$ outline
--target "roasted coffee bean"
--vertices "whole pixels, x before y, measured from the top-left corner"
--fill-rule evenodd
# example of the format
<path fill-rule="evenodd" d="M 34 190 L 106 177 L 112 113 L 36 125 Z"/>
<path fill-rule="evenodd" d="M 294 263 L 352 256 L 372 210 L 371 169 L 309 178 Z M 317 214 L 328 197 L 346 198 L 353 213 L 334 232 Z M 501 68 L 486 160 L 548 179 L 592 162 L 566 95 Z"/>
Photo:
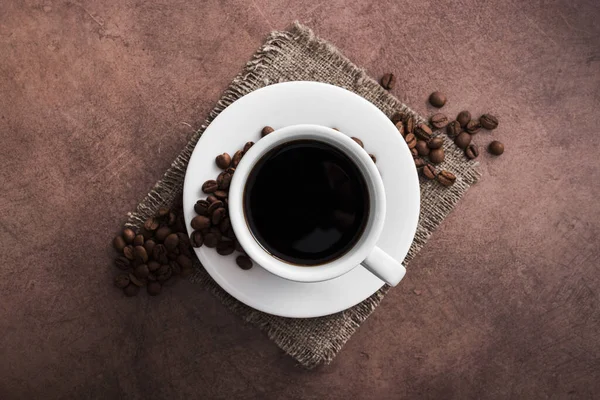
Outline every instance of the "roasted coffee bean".
<path fill-rule="evenodd" d="M 212 213 L 211 217 L 211 221 L 213 225 L 219 225 L 222 220 L 225 216 L 226 215 L 226 211 L 225 208 L 219 208 Z"/>
<path fill-rule="evenodd" d="M 429 97 L 429 101 L 431 105 L 437 108 L 440 108 L 444 106 L 447 100 L 446 96 L 442 93 L 437 91 L 432 93 Z"/>
<path fill-rule="evenodd" d="M 147 263 L 148 268 L 150 272 L 153 272 L 159 269 L 161 264 L 157 261 L 152 260 Z"/>
<path fill-rule="evenodd" d="M 172 275 L 172 270 L 170 265 L 168 264 L 163 264 L 157 271 L 156 273 L 157 281 L 162 282 L 164 282 L 168 280 Z"/>
<path fill-rule="evenodd" d="M 230 219 L 229 217 L 224 217 L 221 221 L 219 225 L 219 230 L 224 234 L 229 230 L 231 226 Z"/>
<path fill-rule="evenodd" d="M 246 256 L 239 256 L 236 258 L 236 262 L 239 267 L 244 270 L 248 270 L 252 268 L 252 262 L 250 258 Z"/>
<path fill-rule="evenodd" d="M 184 255 L 179 255 L 177 259 L 177 263 L 181 266 L 182 269 L 193 268 L 193 263 L 192 259 Z"/>
<path fill-rule="evenodd" d="M 134 231 L 132 229 L 128 228 L 126 228 L 125 230 L 124 228 L 122 235 L 124 240 L 127 244 L 131 244 L 133 241 L 136 235 Z"/>
<path fill-rule="evenodd" d="M 148 260 L 148 255 L 145 248 L 142 246 L 135 246 L 134 251 L 135 257 L 135 261 L 139 264 L 143 264 L 147 262 Z"/>
<path fill-rule="evenodd" d="M 168 262 L 168 258 L 167 256 L 168 252 L 165 246 L 161 244 L 157 244 L 154 248 L 153 250 L 152 259 L 162 264 L 164 264 Z"/>
<path fill-rule="evenodd" d="M 234 172 L 235 172 L 235 168 L 231 167 L 228 168 L 224 171 L 226 172 L 233 176 Z"/>
<path fill-rule="evenodd" d="M 232 161 L 232 165 L 235 169 L 237 167 L 243 156 L 243 154 L 241 150 L 238 150 L 234 155 Z"/>
<path fill-rule="evenodd" d="M 168 217 L 166 221 L 168 226 L 174 226 L 177 220 L 177 216 L 175 213 L 171 212 Z"/>
<path fill-rule="evenodd" d="M 498 119 L 494 116 L 490 114 L 483 114 L 480 118 L 479 120 L 482 127 L 486 129 L 491 130 L 496 129 L 498 125 Z"/>
<path fill-rule="evenodd" d="M 133 261 L 135 258 L 134 247 L 131 245 L 127 245 L 123 250 L 123 254 L 128 260 Z"/>
<path fill-rule="evenodd" d="M 177 258 L 178 254 L 175 252 L 169 252 L 167 255 L 168 260 L 174 260 Z M 176 251 L 179 251 L 177 248 Z"/>
<path fill-rule="evenodd" d="M 447 126 L 447 125 L 449 121 L 446 115 L 445 115 L 441 113 L 436 113 L 430 117 L 430 122 L 433 127 L 437 129 L 441 129 Z"/>
<path fill-rule="evenodd" d="M 411 155 L 414 157 L 412 158 L 418 157 L 419 153 L 418 155 L 418 150 L 415 148 L 417 147 L 410 149 Z M 418 140 L 417 143 L 418 145 Z"/>
<path fill-rule="evenodd" d="M 447 125 L 446 130 L 447 134 L 450 138 L 454 138 L 458 136 L 462 131 L 462 129 L 459 122 L 457 121 L 452 121 Z"/>
<path fill-rule="evenodd" d="M 180 255 L 184 255 L 188 257 L 192 257 L 192 251 L 189 245 L 184 246 L 180 244 L 179 248 L 180 254 Z"/>
<path fill-rule="evenodd" d="M 135 276 L 134 274 L 130 273 L 129 272 L 128 276 L 132 284 L 133 283 L 135 285 L 139 287 L 141 287 L 145 286 L 145 279 L 142 279 Z"/>
<path fill-rule="evenodd" d="M 196 214 L 201 215 L 207 215 L 210 204 L 207 200 L 198 200 L 195 205 L 194 208 Z"/>
<path fill-rule="evenodd" d="M 236 239 L 235 234 L 232 227 L 230 227 L 230 228 L 225 235 L 227 237 L 233 240 L 235 240 Z"/>
<path fill-rule="evenodd" d="M 219 200 L 213 195 L 209 195 L 211 196 L 208 196 L 206 200 L 211 204 Z"/>
<path fill-rule="evenodd" d="M 151 296 L 155 296 L 160 294 L 161 292 L 162 286 L 159 282 L 153 281 L 155 282 L 150 282 L 147 287 L 147 293 Z"/>
<path fill-rule="evenodd" d="M 131 263 L 129 259 L 123 256 L 120 256 L 115 259 L 115 266 L 119 268 L 119 269 L 126 270 L 130 268 L 131 267 Z"/>
<path fill-rule="evenodd" d="M 351 139 L 355 141 L 360 147 L 364 148 L 364 144 L 363 144 L 362 140 L 356 137 L 351 137 Z"/>
<path fill-rule="evenodd" d="M 218 190 L 218 185 L 216 181 L 214 180 L 208 180 L 202 185 L 202 189 L 204 193 L 208 194 L 213 193 L 217 190 Z"/>
<path fill-rule="evenodd" d="M 189 238 L 185 232 L 177 232 L 177 234 L 179 241 L 179 247 L 188 246 L 190 245 L 190 241 Z"/>
<path fill-rule="evenodd" d="M 172 226 L 172 230 L 178 232 L 187 232 L 185 219 L 182 214 L 179 214 L 176 219 L 176 221 L 174 225 Z"/>
<path fill-rule="evenodd" d="M 426 156 L 429 154 L 430 150 L 426 141 L 420 140 L 416 142 L 415 148 L 420 156 Z"/>
<path fill-rule="evenodd" d="M 151 231 L 149 231 L 142 226 L 140 230 L 140 232 L 146 241 L 147 240 L 153 237 L 153 232 Z"/>
<path fill-rule="evenodd" d="M 248 142 L 244 145 L 243 150 L 242 150 L 244 154 L 254 145 L 254 142 L 250 141 Z"/>
<path fill-rule="evenodd" d="M 437 179 L 440 184 L 447 187 L 453 185 L 456 179 L 456 176 L 452 173 L 448 171 L 444 170 L 437 175 Z"/>
<path fill-rule="evenodd" d="M 475 120 L 472 120 L 468 122 L 465 128 L 466 131 L 470 134 L 475 134 L 479 131 L 481 127 L 479 122 Z"/>
<path fill-rule="evenodd" d="M 228 194 L 227 192 L 223 190 L 219 190 L 214 193 L 215 197 L 220 200 L 223 201 L 228 198 Z"/>
<path fill-rule="evenodd" d="M 130 282 L 129 277 L 127 274 L 120 274 L 115 277 L 114 282 L 115 286 L 122 289 L 129 285 Z"/>
<path fill-rule="evenodd" d="M 431 139 L 433 134 L 431 129 L 427 124 L 423 123 L 417 126 L 415 130 L 415 134 L 419 139 L 427 141 Z"/>
<path fill-rule="evenodd" d="M 173 233 L 172 233 L 166 237 L 164 241 L 164 244 L 167 249 L 167 250 L 171 251 L 175 249 L 179 244 L 179 238 L 177 234 Z"/>
<path fill-rule="evenodd" d="M 220 190 L 227 190 L 229 187 L 231 182 L 232 176 L 232 175 L 226 172 L 223 172 L 218 175 L 217 180 L 216 180 Z"/>
<path fill-rule="evenodd" d="M 192 234 L 190 238 L 190 241 L 192 246 L 197 248 L 202 246 L 204 241 L 202 233 L 198 230 L 195 230 Z"/>
<path fill-rule="evenodd" d="M 154 217 L 151 217 L 147 219 L 144 224 L 144 228 L 149 231 L 154 231 L 159 228 L 159 223 L 158 219 Z"/>
<path fill-rule="evenodd" d="M 488 148 L 488 152 L 494 155 L 498 156 L 504 153 L 504 146 L 501 142 L 497 141 L 493 141 L 489 144 Z"/>
<path fill-rule="evenodd" d="M 221 240 L 217 245 L 216 250 L 217 248 L 217 253 L 221 255 L 227 255 L 232 254 L 235 250 L 235 244 L 233 241 L 229 240 Z"/>
<path fill-rule="evenodd" d="M 264 137 L 273 132 L 274 132 L 274 130 L 273 128 L 269 126 L 265 126 L 261 131 L 261 137 Z"/>
<path fill-rule="evenodd" d="M 457 147 L 464 149 L 470 144 L 471 140 L 471 135 L 466 132 L 462 132 L 456 137 L 454 141 Z"/>
<path fill-rule="evenodd" d="M 206 247 L 213 248 L 218 244 L 219 239 L 217 235 L 213 232 L 210 232 L 204 235 L 204 244 Z"/>
<path fill-rule="evenodd" d="M 148 277 L 146 278 L 148 282 L 153 282 L 157 280 L 156 276 L 153 272 L 149 273 Z"/>
<path fill-rule="evenodd" d="M 395 112 L 390 119 L 395 125 L 399 122 L 402 121 L 404 121 L 405 118 L 405 114 L 401 112 Z"/>
<path fill-rule="evenodd" d="M 133 245 L 135 246 L 139 246 L 143 245 L 145 241 L 143 235 L 139 234 L 134 238 Z"/>
<path fill-rule="evenodd" d="M 209 217 L 203 215 L 199 215 L 195 217 L 194 217 L 191 222 L 191 227 L 195 230 L 201 230 L 210 227 L 210 221 Z"/>
<path fill-rule="evenodd" d="M 477 146 L 474 144 L 470 144 L 465 150 L 465 154 L 468 159 L 474 159 L 478 157 L 479 153 L 479 151 L 478 146 Z"/>
<path fill-rule="evenodd" d="M 137 266 L 134 271 L 135 276 L 139 278 L 147 278 L 147 277 L 149 274 L 149 268 L 147 264 L 141 264 Z"/>
<path fill-rule="evenodd" d="M 176 257 L 172 259 L 169 264 L 171 268 L 173 275 L 180 275 L 181 271 L 181 266 L 177 263 L 176 258 Z"/>
<path fill-rule="evenodd" d="M 405 140 L 410 150 L 416 146 L 417 140 L 414 134 L 410 133 L 406 135 Z"/>
<path fill-rule="evenodd" d="M 377 161 L 376 156 L 373 154 L 369 154 L 369 156 L 372 160 L 375 164 Z"/>
<path fill-rule="evenodd" d="M 405 137 L 406 133 L 405 134 L 404 122 L 402 121 L 400 121 L 395 124 L 395 125 L 402 137 Z"/>
<path fill-rule="evenodd" d="M 121 235 L 117 235 L 113 240 L 113 246 L 118 252 L 122 252 L 126 245 L 125 241 Z"/>
<path fill-rule="evenodd" d="M 435 164 L 438 164 L 443 162 L 445 158 L 445 153 L 442 147 L 437 149 L 433 149 L 428 156 L 430 161 Z"/>
<path fill-rule="evenodd" d="M 208 213 L 210 215 L 212 215 L 214 211 L 220 208 L 222 208 L 224 207 L 224 203 L 222 201 L 218 200 L 214 202 L 209 206 Z M 199 228 L 197 229 L 201 229 L 203 228 Z"/>
<path fill-rule="evenodd" d="M 437 149 L 442 147 L 444 142 L 442 137 L 438 137 L 431 139 L 427 144 L 427 146 L 431 149 Z"/>
<path fill-rule="evenodd" d="M 462 128 L 465 128 L 468 123 L 471 119 L 471 113 L 468 111 L 461 111 L 458 115 L 456 119 L 459 123 Z"/>
<path fill-rule="evenodd" d="M 230 155 L 228 153 L 224 153 L 222 154 L 217 156 L 215 160 L 216 164 L 219 168 L 224 169 L 228 168 L 230 165 L 232 160 Z"/>
<path fill-rule="evenodd" d="M 428 165 L 425 165 L 422 172 L 425 177 L 430 180 L 432 180 L 436 178 L 436 170 L 434 166 L 430 164 L 426 164 Z"/>
<path fill-rule="evenodd" d="M 162 207 L 160 208 L 159 208 L 155 215 L 159 219 L 164 219 L 169 215 L 170 211 L 170 209 L 166 207 Z"/>
<path fill-rule="evenodd" d="M 382 76 L 382 77 L 380 81 L 382 87 L 387 90 L 390 90 L 394 88 L 396 82 L 396 78 L 394 74 L 392 73 L 387 73 Z"/>
<path fill-rule="evenodd" d="M 131 283 L 123 289 L 125 295 L 129 297 L 132 297 L 137 295 L 139 291 L 139 287 Z"/>
<path fill-rule="evenodd" d="M 411 134 L 415 133 L 414 132 L 415 125 L 416 125 L 414 117 L 410 116 L 408 116 L 405 122 L 405 129 L 406 135 Z"/>
<path fill-rule="evenodd" d="M 413 159 L 415 160 L 414 161 L 416 168 L 420 168 L 425 166 L 426 162 L 422 158 L 418 157 Z"/>
<path fill-rule="evenodd" d="M 167 236 L 171 234 L 172 230 L 167 226 L 163 226 L 156 230 L 155 235 L 155 239 L 159 242 L 161 242 L 165 240 Z"/>

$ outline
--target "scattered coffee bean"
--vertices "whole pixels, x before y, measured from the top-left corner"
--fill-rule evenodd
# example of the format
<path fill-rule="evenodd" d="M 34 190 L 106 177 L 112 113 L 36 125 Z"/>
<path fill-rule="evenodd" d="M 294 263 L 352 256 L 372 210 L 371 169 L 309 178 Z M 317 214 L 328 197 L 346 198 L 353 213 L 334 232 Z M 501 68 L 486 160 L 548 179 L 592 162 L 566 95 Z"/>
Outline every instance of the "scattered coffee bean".
<path fill-rule="evenodd" d="M 147 264 L 149 271 L 152 272 L 157 271 L 160 267 L 161 264 L 157 261 L 151 260 L 153 261 L 149 261 Z"/>
<path fill-rule="evenodd" d="M 133 261 L 135 258 L 134 247 L 131 245 L 127 245 L 123 250 L 123 254 L 128 260 Z"/>
<path fill-rule="evenodd" d="M 479 122 L 475 120 L 472 120 L 468 122 L 465 128 L 466 131 L 470 134 L 475 134 L 480 130 L 481 126 Z"/>
<path fill-rule="evenodd" d="M 139 264 L 143 264 L 147 262 L 148 260 L 148 255 L 145 248 L 142 246 L 136 246 L 134 247 L 135 261 Z"/>
<path fill-rule="evenodd" d="M 361 140 L 361 139 L 355 137 L 351 137 L 351 139 L 355 141 L 360 147 L 364 148 L 364 145 L 362 141 Z"/>
<path fill-rule="evenodd" d="M 498 120 L 495 116 L 488 114 L 483 114 L 480 118 L 479 120 L 482 127 L 489 130 L 493 130 L 497 128 L 498 124 Z"/>
<path fill-rule="evenodd" d="M 150 282 L 147 287 L 147 293 L 151 296 L 155 296 L 160 294 L 161 292 L 162 286 L 159 282 L 153 281 L 155 282 Z"/>
<path fill-rule="evenodd" d="M 411 154 L 413 157 L 414 158 L 418 157 L 419 153 L 418 155 L 418 150 L 415 148 L 417 147 L 410 149 Z M 418 141 L 417 142 L 418 144 Z"/>
<path fill-rule="evenodd" d="M 227 190 L 229 187 L 231 182 L 232 176 L 232 175 L 226 172 L 221 172 L 218 176 L 216 180 L 219 188 L 221 190 Z"/>
<path fill-rule="evenodd" d="M 414 157 L 414 161 L 416 168 L 419 168 L 424 167 L 426 163 L 425 160 L 419 157 L 415 158 Z"/>
<path fill-rule="evenodd" d="M 427 146 L 431 149 L 437 149 L 442 147 L 444 142 L 442 137 L 435 137 L 437 138 L 432 138 L 428 143 L 427 141 Z"/>
<path fill-rule="evenodd" d="M 394 123 L 396 126 L 398 122 L 404 121 L 405 117 L 405 114 L 401 112 L 395 112 L 390 119 L 391 119 L 392 123 Z"/>
<path fill-rule="evenodd" d="M 145 286 L 145 282 L 144 280 L 137 277 L 134 274 L 130 273 L 129 272 L 128 276 L 131 282 L 132 283 L 136 286 L 141 287 Z"/>
<path fill-rule="evenodd" d="M 167 257 L 168 252 L 165 246 L 161 244 L 157 244 L 154 248 L 153 250 L 152 259 L 162 264 L 164 264 L 168 262 L 168 255 Z"/>
<path fill-rule="evenodd" d="M 134 238 L 133 245 L 135 246 L 139 246 L 143 245 L 145 240 L 144 239 L 143 235 L 139 234 Z"/>
<path fill-rule="evenodd" d="M 395 124 L 395 125 L 402 137 L 405 137 L 405 133 L 404 122 L 402 121 L 400 121 Z"/>
<path fill-rule="evenodd" d="M 191 241 L 192 246 L 197 248 L 202 246 L 204 241 L 203 236 L 200 230 L 195 230 L 192 234 L 190 238 L 190 243 Z"/>
<path fill-rule="evenodd" d="M 170 213 L 168 217 L 167 218 L 167 222 L 168 226 L 172 226 L 176 224 L 177 220 L 177 216 L 173 213 Z"/>
<path fill-rule="evenodd" d="M 447 126 L 449 121 L 447 116 L 441 113 L 433 114 L 430 118 L 430 122 L 433 127 L 437 129 L 441 129 Z"/>
<path fill-rule="evenodd" d="M 126 228 L 125 230 L 124 228 L 122 235 L 124 240 L 127 244 L 131 244 L 133 241 L 136 235 L 134 231 L 132 229 L 128 228 Z"/>
<path fill-rule="evenodd" d="M 120 256 L 116 258 L 115 262 L 115 266 L 116 266 L 120 269 L 125 270 L 129 269 L 131 267 L 131 263 L 129 259 L 124 256 Z"/>
<path fill-rule="evenodd" d="M 254 144 L 254 142 L 250 141 L 248 142 L 246 142 L 244 146 L 242 151 L 243 151 L 244 155 Z"/>
<path fill-rule="evenodd" d="M 198 200 L 195 205 L 194 207 L 194 211 L 199 215 L 207 215 L 208 207 L 209 209 L 210 203 L 206 200 Z"/>
<path fill-rule="evenodd" d="M 440 184 L 447 187 L 453 185 L 456 179 L 456 176 L 452 173 L 448 171 L 444 170 L 437 175 L 437 179 Z"/>
<path fill-rule="evenodd" d="M 243 156 L 243 154 L 241 150 L 238 150 L 234 155 L 232 161 L 232 166 L 236 169 Z"/>
<path fill-rule="evenodd" d="M 172 274 L 172 270 L 170 265 L 168 264 L 163 264 L 157 271 L 156 273 L 157 281 L 162 282 L 164 282 L 171 278 Z"/>
<path fill-rule="evenodd" d="M 432 180 L 436 178 L 436 170 L 434 166 L 430 164 L 426 164 L 428 165 L 425 165 L 422 172 L 423 172 L 423 174 L 427 179 Z"/>
<path fill-rule="evenodd" d="M 415 124 L 415 120 L 413 116 L 408 116 L 405 122 L 405 131 L 407 135 L 409 134 L 413 134 L 414 132 Z"/>
<path fill-rule="evenodd" d="M 261 133 L 261 137 L 264 137 L 273 132 L 274 132 L 274 130 L 273 128 L 269 126 L 265 126 L 262 130 Z"/>
<path fill-rule="evenodd" d="M 471 140 L 471 135 L 466 132 L 462 132 L 456 137 L 454 141 L 457 147 L 464 149 L 470 144 Z"/>
<path fill-rule="evenodd" d="M 114 282 L 115 286 L 122 289 L 129 285 L 130 282 L 129 277 L 127 274 L 120 274 L 115 277 Z"/>
<path fill-rule="evenodd" d="M 191 223 L 191 227 L 195 230 L 201 230 L 210 227 L 210 221 L 209 217 L 202 215 L 197 215 L 192 219 Z"/>
<path fill-rule="evenodd" d="M 236 258 L 236 262 L 239 267 L 244 270 L 248 270 L 252 268 L 252 262 L 250 258 L 246 256 L 239 256 Z"/>
<path fill-rule="evenodd" d="M 218 185 L 216 181 L 214 180 L 207 180 L 202 186 L 202 191 L 207 194 L 214 193 L 217 189 L 218 191 Z"/>
<path fill-rule="evenodd" d="M 135 296 L 137 295 L 139 291 L 139 287 L 131 283 L 123 289 L 124 292 L 126 296 L 131 297 Z"/>
<path fill-rule="evenodd" d="M 225 216 L 226 212 L 225 208 L 218 208 L 213 212 L 211 217 L 211 221 L 213 225 L 219 225 L 222 220 Z"/>
<path fill-rule="evenodd" d="M 151 232 L 156 230 L 159 226 L 159 222 L 157 218 L 153 217 L 150 217 L 145 221 L 144 226 L 145 229 Z"/>
<path fill-rule="evenodd" d="M 152 282 L 157 281 L 157 278 L 155 274 L 151 272 L 148 276 L 147 279 L 148 282 Z"/>
<path fill-rule="evenodd" d="M 204 245 L 210 248 L 215 248 L 218 243 L 219 239 L 217 235 L 213 232 L 210 232 L 204 235 Z"/>
<path fill-rule="evenodd" d="M 113 240 L 113 246 L 118 252 L 122 252 L 126 245 L 125 241 L 121 235 L 117 235 Z"/>
<path fill-rule="evenodd" d="M 222 208 L 224 207 L 224 203 L 222 201 L 218 200 L 214 202 L 209 206 L 208 213 L 210 215 L 212 215 L 217 209 Z M 201 229 L 203 228 L 199 228 L 197 229 Z"/>
<path fill-rule="evenodd" d="M 142 279 L 147 278 L 150 272 L 147 264 L 141 264 L 137 266 L 134 271 L 135 276 Z"/>
<path fill-rule="evenodd" d="M 446 130 L 447 134 L 450 138 L 454 138 L 458 136 L 462 131 L 462 129 L 459 122 L 457 121 L 452 121 L 447 125 Z"/>
<path fill-rule="evenodd" d="M 417 126 L 415 130 L 415 134 L 419 139 L 427 141 L 431 139 L 433 134 L 431 128 L 426 124 L 422 123 Z"/>
<path fill-rule="evenodd" d="M 228 194 L 227 192 L 223 190 L 219 190 L 214 193 L 215 197 L 220 200 L 223 201 L 228 198 Z"/>
<path fill-rule="evenodd" d="M 140 229 L 140 233 L 141 233 L 145 240 L 149 239 L 153 236 L 153 232 L 151 231 L 149 231 L 142 226 Z"/>
<path fill-rule="evenodd" d="M 218 254 L 223 255 L 227 255 L 232 254 L 235 250 L 235 245 L 233 241 L 229 240 L 221 240 L 217 245 L 216 249 Z"/>
<path fill-rule="evenodd" d="M 206 200 L 211 204 L 217 201 L 220 201 L 213 195 L 209 195 L 211 196 L 208 196 Z"/>
<path fill-rule="evenodd" d="M 181 271 L 181 267 L 176 261 L 177 255 L 174 256 L 176 257 L 172 257 L 170 262 L 169 264 L 174 275 L 180 275 Z"/>
<path fill-rule="evenodd" d="M 410 150 L 416 146 L 417 140 L 414 134 L 410 133 L 406 135 L 405 140 Z"/>
<path fill-rule="evenodd" d="M 465 128 L 468 123 L 471 119 L 471 115 L 469 111 L 461 111 L 458 115 L 456 119 L 459 123 L 462 128 Z"/>
<path fill-rule="evenodd" d="M 444 106 L 447 100 L 446 96 L 442 93 L 437 91 L 432 93 L 429 97 L 429 101 L 431 105 L 437 108 L 440 108 Z"/>
<path fill-rule="evenodd" d="M 166 237 L 172 233 L 171 229 L 170 228 L 166 226 L 161 226 L 155 233 L 155 239 L 160 242 L 163 242 L 166 238 Z"/>
<path fill-rule="evenodd" d="M 369 156 L 372 160 L 375 164 L 377 161 L 376 156 L 373 154 L 369 154 Z"/>
<path fill-rule="evenodd" d="M 501 142 L 497 141 L 493 141 L 489 144 L 488 149 L 489 153 L 498 156 L 504 153 L 504 146 Z"/>
<path fill-rule="evenodd" d="M 172 251 L 176 249 L 174 248 L 177 248 L 179 244 L 179 238 L 177 234 L 176 233 L 172 233 L 166 237 L 164 241 L 164 246 L 168 249 L 166 250 Z"/>
<path fill-rule="evenodd" d="M 155 214 L 158 219 L 162 219 L 166 218 L 169 214 L 170 213 L 170 209 L 166 207 L 162 207 L 157 210 L 156 214 Z"/>
<path fill-rule="evenodd" d="M 439 149 L 432 149 L 428 157 L 430 161 L 435 164 L 439 164 L 443 162 L 445 158 L 445 154 L 443 149 L 441 148 L 437 148 Z"/>
<path fill-rule="evenodd" d="M 465 154 L 468 159 L 474 159 L 478 157 L 479 153 L 479 151 L 478 146 L 477 146 L 474 144 L 470 144 L 465 150 Z"/>
<path fill-rule="evenodd" d="M 382 87 L 387 90 L 390 90 L 394 88 L 396 82 L 396 78 L 394 74 L 392 73 L 387 73 L 382 76 L 382 77 L 380 82 Z"/>
<path fill-rule="evenodd" d="M 426 156 L 429 154 L 430 150 L 426 141 L 420 140 L 418 141 L 417 142 L 415 148 L 417 150 L 418 154 L 422 156 Z"/>
<path fill-rule="evenodd" d="M 217 156 L 215 160 L 216 164 L 219 168 L 224 169 L 228 168 L 230 165 L 232 160 L 230 155 L 228 153 L 224 153 L 222 154 Z"/>

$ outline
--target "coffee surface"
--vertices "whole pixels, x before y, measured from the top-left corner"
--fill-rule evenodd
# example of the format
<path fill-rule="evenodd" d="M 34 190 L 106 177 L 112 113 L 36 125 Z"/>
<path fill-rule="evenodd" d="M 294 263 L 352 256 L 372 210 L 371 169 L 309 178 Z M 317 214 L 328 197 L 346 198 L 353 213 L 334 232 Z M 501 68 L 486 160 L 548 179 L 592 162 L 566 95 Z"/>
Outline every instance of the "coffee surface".
<path fill-rule="evenodd" d="M 250 173 L 244 193 L 244 210 L 247 222 L 256 239 L 267 252 L 284 261 L 303 266 L 314 266 L 328 262 L 345 254 L 360 238 L 368 218 L 369 202 L 368 190 L 364 177 L 355 164 L 344 153 L 325 143 L 313 141 L 296 141 L 274 148 L 260 160 Z"/>

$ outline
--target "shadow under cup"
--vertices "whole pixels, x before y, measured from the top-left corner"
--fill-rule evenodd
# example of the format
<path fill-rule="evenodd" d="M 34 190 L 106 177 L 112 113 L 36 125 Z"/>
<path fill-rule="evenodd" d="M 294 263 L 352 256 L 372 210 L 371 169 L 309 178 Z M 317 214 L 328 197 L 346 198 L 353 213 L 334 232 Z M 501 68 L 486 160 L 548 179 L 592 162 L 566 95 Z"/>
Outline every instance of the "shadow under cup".
<path fill-rule="evenodd" d="M 292 139 L 269 150 L 258 159 L 248 174 L 243 191 L 243 212 L 248 229 L 264 251 L 283 262 L 297 266 L 312 267 L 329 263 L 348 253 L 360 240 L 368 223 L 371 204 L 369 185 L 363 173 L 355 161 L 344 151 L 332 144 L 316 139 Z"/>

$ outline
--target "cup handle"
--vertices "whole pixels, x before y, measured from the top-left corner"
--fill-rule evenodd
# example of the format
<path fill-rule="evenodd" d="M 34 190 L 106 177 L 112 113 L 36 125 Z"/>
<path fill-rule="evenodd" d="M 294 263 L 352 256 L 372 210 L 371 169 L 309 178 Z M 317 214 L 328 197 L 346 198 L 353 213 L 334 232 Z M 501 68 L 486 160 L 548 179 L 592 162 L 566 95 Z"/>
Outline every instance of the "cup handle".
<path fill-rule="evenodd" d="M 362 264 L 366 269 L 391 286 L 396 286 L 404 276 L 406 272 L 406 268 L 378 247 L 375 247 Z"/>

